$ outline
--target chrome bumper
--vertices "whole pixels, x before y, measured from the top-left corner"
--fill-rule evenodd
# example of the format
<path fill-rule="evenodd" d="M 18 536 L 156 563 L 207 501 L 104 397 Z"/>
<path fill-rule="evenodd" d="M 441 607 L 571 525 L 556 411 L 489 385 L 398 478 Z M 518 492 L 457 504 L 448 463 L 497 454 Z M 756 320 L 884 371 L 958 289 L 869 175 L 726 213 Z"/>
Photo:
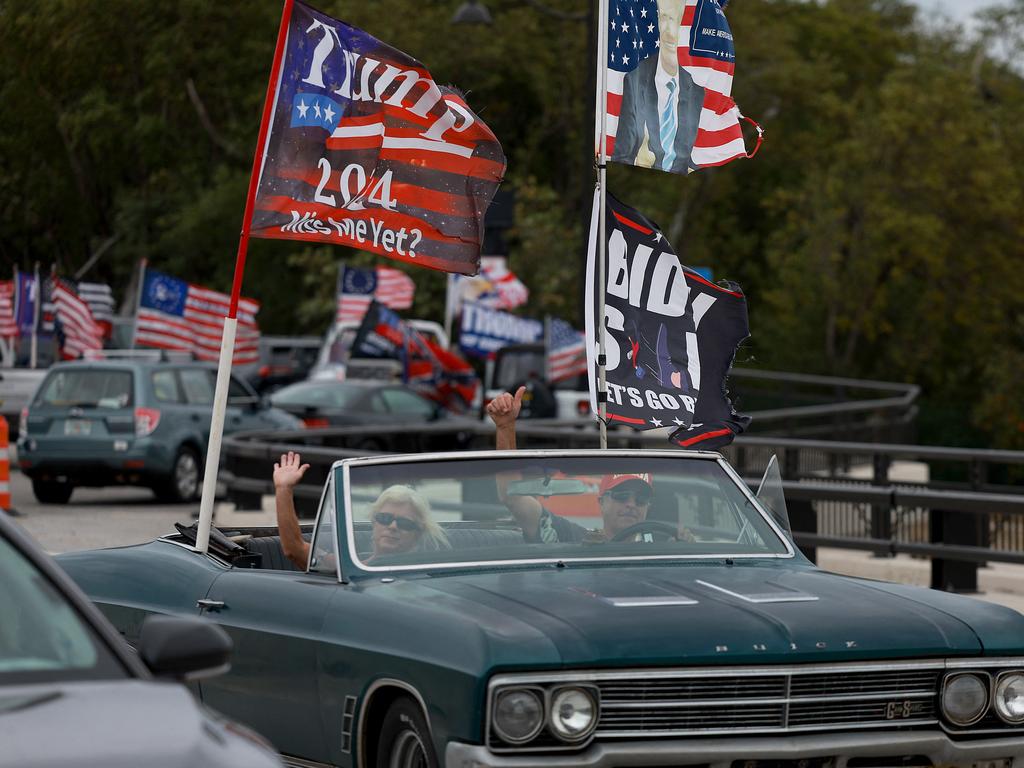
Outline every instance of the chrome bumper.
<path fill-rule="evenodd" d="M 809 758 L 834 758 L 833 768 L 845 768 L 849 758 L 895 758 L 907 755 L 924 755 L 936 766 L 976 766 L 980 768 L 1010 768 L 1009 759 L 1014 761 L 1014 768 L 1021 768 L 1024 761 L 1024 737 L 955 742 L 942 732 L 868 732 L 864 733 L 765 737 L 722 737 L 693 740 L 632 741 L 593 743 L 581 752 L 570 754 L 549 753 L 495 754 L 483 746 L 449 742 L 445 755 L 445 768 L 554 768 L 583 766 L 589 768 L 627 768 L 631 766 L 667 766 L 708 765 L 712 768 L 730 768 L 735 761 L 798 760 Z"/>

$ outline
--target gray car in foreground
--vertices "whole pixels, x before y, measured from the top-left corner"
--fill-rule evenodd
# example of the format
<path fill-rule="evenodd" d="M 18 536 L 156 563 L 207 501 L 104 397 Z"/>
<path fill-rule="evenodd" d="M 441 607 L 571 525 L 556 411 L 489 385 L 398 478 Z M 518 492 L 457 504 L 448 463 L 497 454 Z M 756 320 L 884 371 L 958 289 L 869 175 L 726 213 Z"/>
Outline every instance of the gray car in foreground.
<path fill-rule="evenodd" d="M 152 617 L 143 624 L 137 652 L 132 650 L 81 591 L 0 511 L 0 763 L 1 767 L 94 766 L 105 768 L 190 768 L 194 766 L 242 766 L 260 768 L 282 765 L 268 743 L 254 733 L 203 708 L 179 681 L 226 670 L 231 644 L 224 631 L 201 618 Z"/>

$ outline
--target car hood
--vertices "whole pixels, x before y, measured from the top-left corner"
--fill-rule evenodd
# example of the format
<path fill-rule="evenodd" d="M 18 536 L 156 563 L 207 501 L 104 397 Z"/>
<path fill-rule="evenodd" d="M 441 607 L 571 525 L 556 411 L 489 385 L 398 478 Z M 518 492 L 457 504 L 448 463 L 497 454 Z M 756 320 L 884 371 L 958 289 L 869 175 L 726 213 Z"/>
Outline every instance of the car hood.
<path fill-rule="evenodd" d="M 572 567 L 439 576 L 407 581 L 394 595 L 402 601 L 421 600 L 456 614 L 469 615 L 489 646 L 484 656 L 500 667 L 530 664 L 615 666 L 645 664 L 735 664 L 857 660 L 981 654 L 988 636 L 1002 653 L 1024 635 L 1024 617 L 1014 611 L 953 595 L 830 574 L 803 563 L 715 564 L 627 567 Z M 516 647 L 533 646 L 541 635 L 550 643 L 547 659 L 527 658 Z"/>
<path fill-rule="evenodd" d="M 130 680 L 114 682 L 87 682 L 0 687 L 0 766 L 26 768 L 61 765 L 86 765 L 107 768 L 137 768 L 140 764 L 157 768 L 190 768 L 196 766 L 281 766 L 276 757 L 253 740 L 237 734 L 246 730 L 232 725 L 231 730 L 196 704 L 188 690 L 180 685 Z"/>

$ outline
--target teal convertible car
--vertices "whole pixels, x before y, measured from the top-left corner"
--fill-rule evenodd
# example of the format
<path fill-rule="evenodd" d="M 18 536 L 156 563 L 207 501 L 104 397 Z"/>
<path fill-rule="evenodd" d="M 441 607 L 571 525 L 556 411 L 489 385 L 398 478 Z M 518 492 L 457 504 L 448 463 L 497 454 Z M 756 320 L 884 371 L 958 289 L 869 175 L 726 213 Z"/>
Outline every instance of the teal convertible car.
<path fill-rule="evenodd" d="M 536 768 L 556 766 L 700 766 L 720 768 L 909 768 L 934 765 L 1010 768 L 1024 758 L 1024 617 L 1013 611 L 960 596 L 826 573 L 805 559 L 793 544 L 780 503 L 755 496 L 719 454 L 675 451 L 517 451 L 360 458 L 336 462 L 324 487 L 304 572 L 289 565 L 274 529 L 214 531 L 210 552 L 200 555 L 188 528 L 141 546 L 64 555 L 59 561 L 133 644 L 148 613 L 202 614 L 226 628 L 236 646 L 230 673 L 197 685 L 203 703 L 262 732 L 293 766 L 422 766 Z"/>

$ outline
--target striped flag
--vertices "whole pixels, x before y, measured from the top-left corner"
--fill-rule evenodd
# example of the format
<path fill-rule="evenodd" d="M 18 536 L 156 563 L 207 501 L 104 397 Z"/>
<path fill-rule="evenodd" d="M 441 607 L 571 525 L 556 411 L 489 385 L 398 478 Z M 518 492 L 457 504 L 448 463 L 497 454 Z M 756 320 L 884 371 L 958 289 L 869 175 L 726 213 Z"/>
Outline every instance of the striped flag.
<path fill-rule="evenodd" d="M 682 173 L 725 164 L 737 158 L 752 157 L 760 144 L 761 129 L 751 120 L 743 116 L 731 96 L 735 55 L 732 34 L 723 10 L 729 0 L 610 0 L 608 26 L 607 98 L 605 123 L 606 151 L 612 161 Z M 753 152 L 747 152 L 739 120 L 746 120 L 757 128 L 758 140 Z"/>
<path fill-rule="evenodd" d="M 261 150 L 260 172 L 251 228 L 254 237 L 305 240 L 350 246 L 428 268 L 471 275 L 477 272 L 484 231 L 484 215 L 505 173 L 506 159 L 494 134 L 454 88 L 437 85 L 422 63 L 362 31 L 296 0 L 283 27 L 283 63 L 271 97 L 273 112 L 266 144 Z"/>
<path fill-rule="evenodd" d="M 11 338 L 18 336 L 18 327 L 15 319 L 14 308 L 14 301 L 15 287 L 14 280 L 0 281 L 0 337 Z"/>
<path fill-rule="evenodd" d="M 586 338 L 584 333 L 576 330 L 567 322 L 556 317 L 549 317 L 547 333 L 547 374 L 549 382 L 555 382 L 570 378 L 587 372 Z"/>
<path fill-rule="evenodd" d="M 58 338 L 62 359 L 77 359 L 90 351 L 103 349 L 103 328 L 96 322 L 88 305 L 78 294 L 73 283 L 54 276 L 48 280 L 48 292 L 54 306 L 54 332 Z"/>
<path fill-rule="evenodd" d="M 153 270 L 146 269 L 136 319 L 135 343 L 139 346 L 158 348 L 192 353 L 198 360 L 215 361 L 219 359 L 224 320 L 229 310 L 230 299 L 228 295 L 186 282 Z M 238 322 L 233 357 L 233 365 L 258 363 L 260 333 L 255 317 L 260 307 L 259 302 L 246 298 L 240 298 L 237 315 Z"/>
<path fill-rule="evenodd" d="M 339 272 L 337 296 L 336 323 L 361 322 L 371 302 L 375 300 L 391 309 L 407 309 L 412 306 L 415 290 L 415 285 L 411 278 L 400 270 L 388 267 L 377 267 L 373 269 L 364 269 L 342 266 Z"/>
<path fill-rule="evenodd" d="M 114 311 L 114 299 L 110 286 L 104 283 L 78 282 L 78 296 L 87 303 L 95 320 L 104 330 L 104 338 L 110 338 Z"/>

